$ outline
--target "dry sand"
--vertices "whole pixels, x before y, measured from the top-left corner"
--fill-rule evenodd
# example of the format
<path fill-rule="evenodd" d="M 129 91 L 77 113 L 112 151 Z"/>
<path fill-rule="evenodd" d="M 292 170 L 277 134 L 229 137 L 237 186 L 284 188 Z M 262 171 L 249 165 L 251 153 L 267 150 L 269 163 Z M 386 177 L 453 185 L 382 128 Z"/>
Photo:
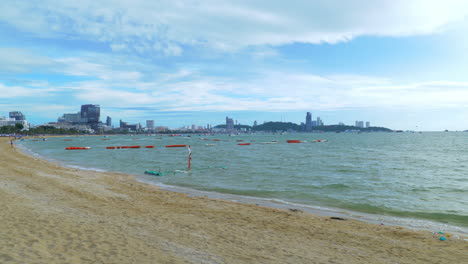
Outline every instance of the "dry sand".
<path fill-rule="evenodd" d="M 0 263 L 282 263 L 468 263 L 468 244 L 465 240 L 451 238 L 443 242 L 428 231 L 413 231 L 400 227 L 382 226 L 352 220 L 342 221 L 306 213 L 263 207 L 201 197 L 189 197 L 183 194 L 165 191 L 153 186 L 138 182 L 129 175 L 76 170 L 33 158 L 11 148 L 7 138 L 0 138 Z"/>

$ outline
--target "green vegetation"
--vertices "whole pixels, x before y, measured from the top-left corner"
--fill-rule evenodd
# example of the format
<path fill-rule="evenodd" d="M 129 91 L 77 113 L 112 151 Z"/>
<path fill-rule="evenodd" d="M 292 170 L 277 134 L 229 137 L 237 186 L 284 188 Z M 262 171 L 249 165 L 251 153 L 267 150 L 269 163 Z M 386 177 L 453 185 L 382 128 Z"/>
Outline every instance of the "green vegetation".
<path fill-rule="evenodd" d="M 19 130 L 14 126 L 3 126 L 1 127 L 0 128 L 0 134 L 13 134 L 18 133 L 21 131 Z"/>
<path fill-rule="evenodd" d="M 314 127 L 313 130 L 327 132 L 340 132 L 351 131 L 370 132 L 392 132 L 392 130 L 387 128 L 382 127 L 378 127 L 360 128 L 355 126 L 335 125 L 330 125 L 326 126 L 322 126 Z"/>
<path fill-rule="evenodd" d="M 289 131 L 304 132 L 304 127 L 300 125 L 294 123 L 288 122 L 268 122 L 263 124 L 252 127 L 245 125 L 236 125 L 235 129 L 239 130 L 243 128 L 248 131 L 254 131 L 277 132 L 284 132 Z M 392 132 L 392 130 L 387 128 L 382 127 L 378 127 L 360 128 L 355 126 L 335 125 L 328 125 L 326 126 L 317 126 L 312 128 L 312 132 L 343 132 L 347 131 L 370 132 Z M 214 128 L 225 128 L 227 125 L 218 125 Z"/>
<path fill-rule="evenodd" d="M 0 127 L 0 134 L 11 134 L 34 135 L 41 135 L 45 134 L 52 135 L 67 135 L 84 134 L 84 133 L 74 129 L 72 129 L 56 128 L 52 126 L 40 126 L 33 128 L 28 129 L 30 130 L 20 131 L 24 128 L 22 124 L 17 124 L 14 126 L 6 126 Z"/>
<path fill-rule="evenodd" d="M 256 126 L 251 129 L 254 131 L 269 131 L 273 132 L 292 131 L 301 131 L 301 126 L 294 123 L 288 122 L 266 122 L 266 123 L 259 125 Z"/>

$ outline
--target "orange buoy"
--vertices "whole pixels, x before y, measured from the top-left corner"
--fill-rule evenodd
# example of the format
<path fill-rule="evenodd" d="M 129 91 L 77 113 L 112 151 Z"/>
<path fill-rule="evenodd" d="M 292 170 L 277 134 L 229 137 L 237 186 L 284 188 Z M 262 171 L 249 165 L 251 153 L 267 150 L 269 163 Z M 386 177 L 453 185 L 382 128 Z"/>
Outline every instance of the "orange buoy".
<path fill-rule="evenodd" d="M 111 147 L 106 147 L 106 149 L 115 149 L 117 147 L 109 146 Z"/>
<path fill-rule="evenodd" d="M 154 148 L 154 146 L 150 145 L 149 146 L 145 146 L 145 148 Z"/>
<path fill-rule="evenodd" d="M 188 145 L 166 145 L 165 147 L 167 148 L 176 147 L 185 147 Z"/>
<path fill-rule="evenodd" d="M 121 146 L 122 149 L 126 149 L 131 148 L 132 149 L 137 148 L 141 148 L 141 146 Z"/>
<path fill-rule="evenodd" d="M 302 141 L 300 140 L 287 140 L 287 143 L 302 143 Z"/>
<path fill-rule="evenodd" d="M 240 144 L 236 144 L 239 145 L 251 145 L 251 143 L 238 143 Z"/>
<path fill-rule="evenodd" d="M 64 149 L 68 150 L 83 150 L 90 149 L 90 147 L 68 147 Z"/>

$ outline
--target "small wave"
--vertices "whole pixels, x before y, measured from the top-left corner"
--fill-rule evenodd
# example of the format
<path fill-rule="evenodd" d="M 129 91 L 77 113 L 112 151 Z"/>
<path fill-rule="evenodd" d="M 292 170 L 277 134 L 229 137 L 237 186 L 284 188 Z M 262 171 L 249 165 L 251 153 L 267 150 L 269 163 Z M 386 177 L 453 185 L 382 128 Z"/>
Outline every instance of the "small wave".
<path fill-rule="evenodd" d="M 64 166 L 71 168 L 82 170 L 89 171 L 104 172 L 108 172 L 107 170 L 94 168 L 84 167 L 76 165 L 61 164 Z"/>
<path fill-rule="evenodd" d="M 334 184 L 324 185 L 323 188 L 328 189 L 337 189 L 335 190 L 341 189 L 345 189 L 352 188 L 348 185 L 339 183 L 340 184 Z"/>

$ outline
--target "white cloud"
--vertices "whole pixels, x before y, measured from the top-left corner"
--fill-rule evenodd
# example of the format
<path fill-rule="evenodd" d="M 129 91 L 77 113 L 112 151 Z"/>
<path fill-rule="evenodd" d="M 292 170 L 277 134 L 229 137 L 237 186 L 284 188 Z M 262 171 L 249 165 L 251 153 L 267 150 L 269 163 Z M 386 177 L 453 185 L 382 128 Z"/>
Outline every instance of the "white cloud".
<path fill-rule="evenodd" d="M 441 81 L 402 83 L 397 80 L 375 76 L 355 75 L 319 75 L 308 72 L 275 71 L 265 70 L 258 72 L 250 72 L 249 77 L 216 77 L 208 76 L 201 70 L 180 67 L 173 70 L 163 70 L 142 61 L 133 61 L 123 56 L 106 56 L 95 54 L 83 54 L 80 58 L 72 57 L 49 59 L 54 65 L 54 71 L 68 75 L 85 77 L 90 80 L 68 81 L 61 85 L 53 86 L 47 82 L 34 82 L 22 85 L 10 85 L 0 84 L 0 99 L 26 97 L 33 98 L 39 96 L 54 95 L 59 96 L 64 93 L 69 97 L 73 97 L 76 102 L 94 102 L 104 106 L 127 107 L 156 107 L 171 111 L 291 111 L 316 110 L 337 110 L 363 108 L 392 108 L 411 107 L 425 109 L 443 107 L 468 107 L 468 82 Z"/>
<path fill-rule="evenodd" d="M 0 47 L 0 72 L 11 73 L 24 73 L 29 71 L 32 69 L 38 69 L 46 67 L 50 67 L 53 65 L 53 61 L 49 58 L 37 55 L 30 51 L 26 50 L 17 48 L 8 48 Z"/>
<path fill-rule="evenodd" d="M 346 41 L 362 35 L 387 36 L 403 36 L 435 33 L 463 20 L 468 15 L 468 2 L 461 0 L 431 1 L 425 0 L 404 1 L 400 0 L 361 0 L 343 1 L 339 0 L 307 1 L 269 1 L 265 0 L 249 1 L 230 0 L 182 1 L 157 0 L 99 1 L 90 0 L 74 1 L 52 0 L 35 1 L 1 1 L 0 6 L 0 20 L 28 33 L 47 38 L 52 37 L 93 40 L 107 43 L 114 51 L 125 50 L 141 53 L 153 52 L 173 56 L 183 53 L 182 45 L 195 45 L 227 50 L 237 49 L 249 46 L 280 45 L 296 42 L 311 43 L 334 43 Z"/>
<path fill-rule="evenodd" d="M 31 88 L 19 86 L 8 86 L 1 83 L 0 84 L 0 99 L 11 99 L 21 97 L 36 97 L 40 96 L 43 97 L 50 96 L 52 92 L 56 92 L 56 89 L 50 88 Z"/>

